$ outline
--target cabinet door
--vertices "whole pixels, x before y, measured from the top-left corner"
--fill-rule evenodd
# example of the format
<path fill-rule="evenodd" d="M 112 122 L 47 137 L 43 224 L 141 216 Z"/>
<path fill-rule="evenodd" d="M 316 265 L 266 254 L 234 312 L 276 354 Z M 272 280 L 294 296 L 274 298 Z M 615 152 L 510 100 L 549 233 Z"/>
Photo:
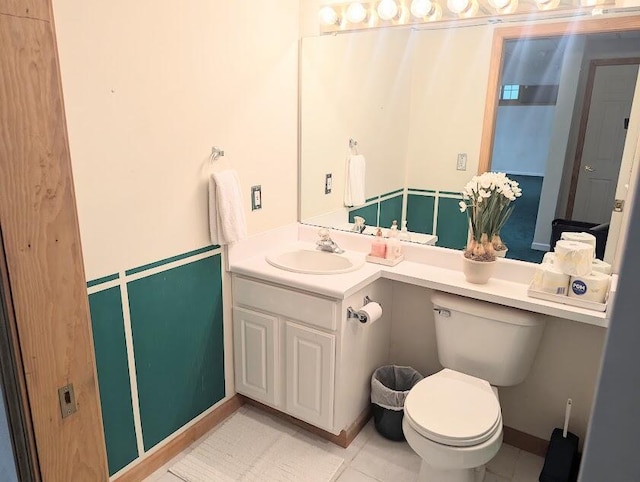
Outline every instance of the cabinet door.
<path fill-rule="evenodd" d="M 286 322 L 286 412 L 316 426 L 329 430 L 333 428 L 334 372 L 335 358 L 335 336 L 323 333 L 296 323 Z"/>
<path fill-rule="evenodd" d="M 235 379 L 237 393 L 238 392 L 256 400 L 273 406 L 277 406 L 277 392 L 276 379 L 277 367 L 278 339 L 277 335 L 278 319 L 275 317 L 236 307 L 233 310 L 234 338 Z"/>

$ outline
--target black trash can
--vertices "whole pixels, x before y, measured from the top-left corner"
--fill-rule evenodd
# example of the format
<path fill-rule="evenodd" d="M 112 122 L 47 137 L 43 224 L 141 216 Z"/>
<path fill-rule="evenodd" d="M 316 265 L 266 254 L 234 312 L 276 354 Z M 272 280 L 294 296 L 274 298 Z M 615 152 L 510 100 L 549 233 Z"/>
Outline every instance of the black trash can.
<path fill-rule="evenodd" d="M 556 242 L 560 240 L 562 232 L 586 232 L 595 236 L 596 240 L 596 258 L 603 260 L 609 228 L 609 223 L 606 223 L 598 225 L 593 223 L 583 222 L 561 219 L 555 219 L 552 223 L 552 234 L 550 242 L 550 249 L 552 252 Z"/>
<path fill-rule="evenodd" d="M 404 402 L 411 388 L 417 384 L 424 377 L 412 367 L 389 365 L 375 369 L 371 379 L 371 401 L 373 405 L 374 422 L 376 429 L 381 435 L 390 440 L 399 441 L 405 440 L 402 428 Z"/>

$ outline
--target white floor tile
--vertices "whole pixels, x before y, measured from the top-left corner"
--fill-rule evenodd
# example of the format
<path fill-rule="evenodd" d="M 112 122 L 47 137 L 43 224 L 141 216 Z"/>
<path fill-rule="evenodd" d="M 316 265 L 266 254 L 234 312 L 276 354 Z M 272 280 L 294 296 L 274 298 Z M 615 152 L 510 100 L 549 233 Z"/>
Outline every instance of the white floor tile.
<path fill-rule="evenodd" d="M 511 479 L 508 479 L 498 475 L 488 472 L 486 472 L 484 477 L 483 482 L 511 482 Z"/>
<path fill-rule="evenodd" d="M 347 468 L 340 476 L 337 480 L 337 482 L 378 482 L 378 480 L 348 466 Z"/>
<path fill-rule="evenodd" d="M 487 471 L 500 476 L 509 480 L 513 477 L 518 459 L 520 450 L 507 444 L 502 444 L 501 448 L 493 459 L 489 461 L 486 467 Z"/>
<path fill-rule="evenodd" d="M 168 472 L 166 472 L 163 476 L 155 481 L 156 482 L 184 482 L 182 479 Z"/>
<path fill-rule="evenodd" d="M 351 467 L 382 482 L 415 481 L 419 471 L 421 460 L 413 451 L 406 442 L 394 442 L 385 439 L 377 433 L 373 433 L 369 439 L 352 462 Z"/>
<path fill-rule="evenodd" d="M 419 471 L 421 460 L 405 442 L 395 442 L 387 440 L 377 433 L 372 421 L 367 424 L 346 450 L 296 426 L 253 407 L 244 405 L 240 410 L 251 417 L 312 444 L 320 449 L 342 457 L 345 461 L 332 480 L 336 482 L 414 482 Z M 497 455 L 488 463 L 484 482 L 537 482 L 544 462 L 543 458 L 520 450 L 504 443 Z M 202 438 L 145 480 L 145 482 L 183 482 L 167 470 L 171 467 L 202 441 Z"/>
<path fill-rule="evenodd" d="M 513 478 L 513 482 L 538 482 L 540 473 L 544 463 L 544 458 L 524 451 L 520 451 L 520 455 L 517 462 Z"/>

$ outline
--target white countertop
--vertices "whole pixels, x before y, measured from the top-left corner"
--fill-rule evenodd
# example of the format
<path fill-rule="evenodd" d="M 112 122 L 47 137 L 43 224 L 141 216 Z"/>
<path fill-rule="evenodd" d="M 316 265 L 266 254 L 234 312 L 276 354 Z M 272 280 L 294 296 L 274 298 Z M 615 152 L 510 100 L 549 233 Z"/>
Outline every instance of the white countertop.
<path fill-rule="evenodd" d="M 384 278 L 449 293 L 460 295 L 530 311 L 604 327 L 608 326 L 607 313 L 595 311 L 529 297 L 527 293 L 528 283 L 523 282 L 523 275 L 513 277 L 519 281 L 508 281 L 499 277 L 491 278 L 487 284 L 479 285 L 467 282 L 461 270 L 447 267 L 433 265 L 420 261 L 405 260 L 393 267 L 375 264 L 366 262 L 360 269 L 340 274 L 306 274 L 287 271 L 271 265 L 265 259 L 266 251 L 252 256 L 230 262 L 230 271 L 235 274 L 246 276 L 340 300 L 344 299 L 379 278 Z M 291 248 L 302 245 L 309 247 L 309 243 L 292 242 Z M 510 269 L 509 261 L 499 260 L 504 264 L 503 271 Z M 352 256 L 365 256 L 363 252 L 349 251 Z M 440 257 L 451 258 L 451 254 L 439 252 Z M 283 251 L 282 243 L 277 250 Z"/>

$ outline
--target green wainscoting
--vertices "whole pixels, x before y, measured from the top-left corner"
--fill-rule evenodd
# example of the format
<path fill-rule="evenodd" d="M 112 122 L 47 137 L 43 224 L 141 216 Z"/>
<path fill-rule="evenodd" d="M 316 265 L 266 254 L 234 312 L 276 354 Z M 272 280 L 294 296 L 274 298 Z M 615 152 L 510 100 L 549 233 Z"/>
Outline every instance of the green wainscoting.
<path fill-rule="evenodd" d="M 224 371 L 222 298 L 220 255 L 215 255 L 165 271 L 135 280 L 127 283 L 140 407 L 145 452 L 223 398 L 225 394 Z"/>
<path fill-rule="evenodd" d="M 354 209 L 349 211 L 349 222 L 354 224 L 354 217 L 357 216 L 364 217 L 366 226 L 377 226 L 378 214 L 378 204 L 376 201 L 375 203 Z"/>
<path fill-rule="evenodd" d="M 391 227 L 393 220 L 396 220 L 398 225 L 398 229 L 401 229 L 403 195 L 400 193 L 393 197 L 386 199 L 380 201 L 379 226 L 387 228 Z"/>
<path fill-rule="evenodd" d="M 456 249 L 463 249 L 466 245 L 468 233 L 468 223 L 466 214 L 460 212 L 459 203 L 462 198 L 451 198 L 439 196 L 438 206 L 436 234 L 438 237 L 437 246 L 439 246 Z"/>
<path fill-rule="evenodd" d="M 406 215 L 407 223 L 407 228 L 409 231 L 427 234 L 433 234 L 434 209 L 435 203 L 435 199 L 434 195 L 422 195 L 409 193 L 407 199 L 407 211 Z"/>
<path fill-rule="evenodd" d="M 89 295 L 89 300 L 101 403 L 108 461 L 109 474 L 112 475 L 138 457 L 130 385 L 130 378 L 125 340 L 124 326 L 120 287 L 117 286 Z"/>

